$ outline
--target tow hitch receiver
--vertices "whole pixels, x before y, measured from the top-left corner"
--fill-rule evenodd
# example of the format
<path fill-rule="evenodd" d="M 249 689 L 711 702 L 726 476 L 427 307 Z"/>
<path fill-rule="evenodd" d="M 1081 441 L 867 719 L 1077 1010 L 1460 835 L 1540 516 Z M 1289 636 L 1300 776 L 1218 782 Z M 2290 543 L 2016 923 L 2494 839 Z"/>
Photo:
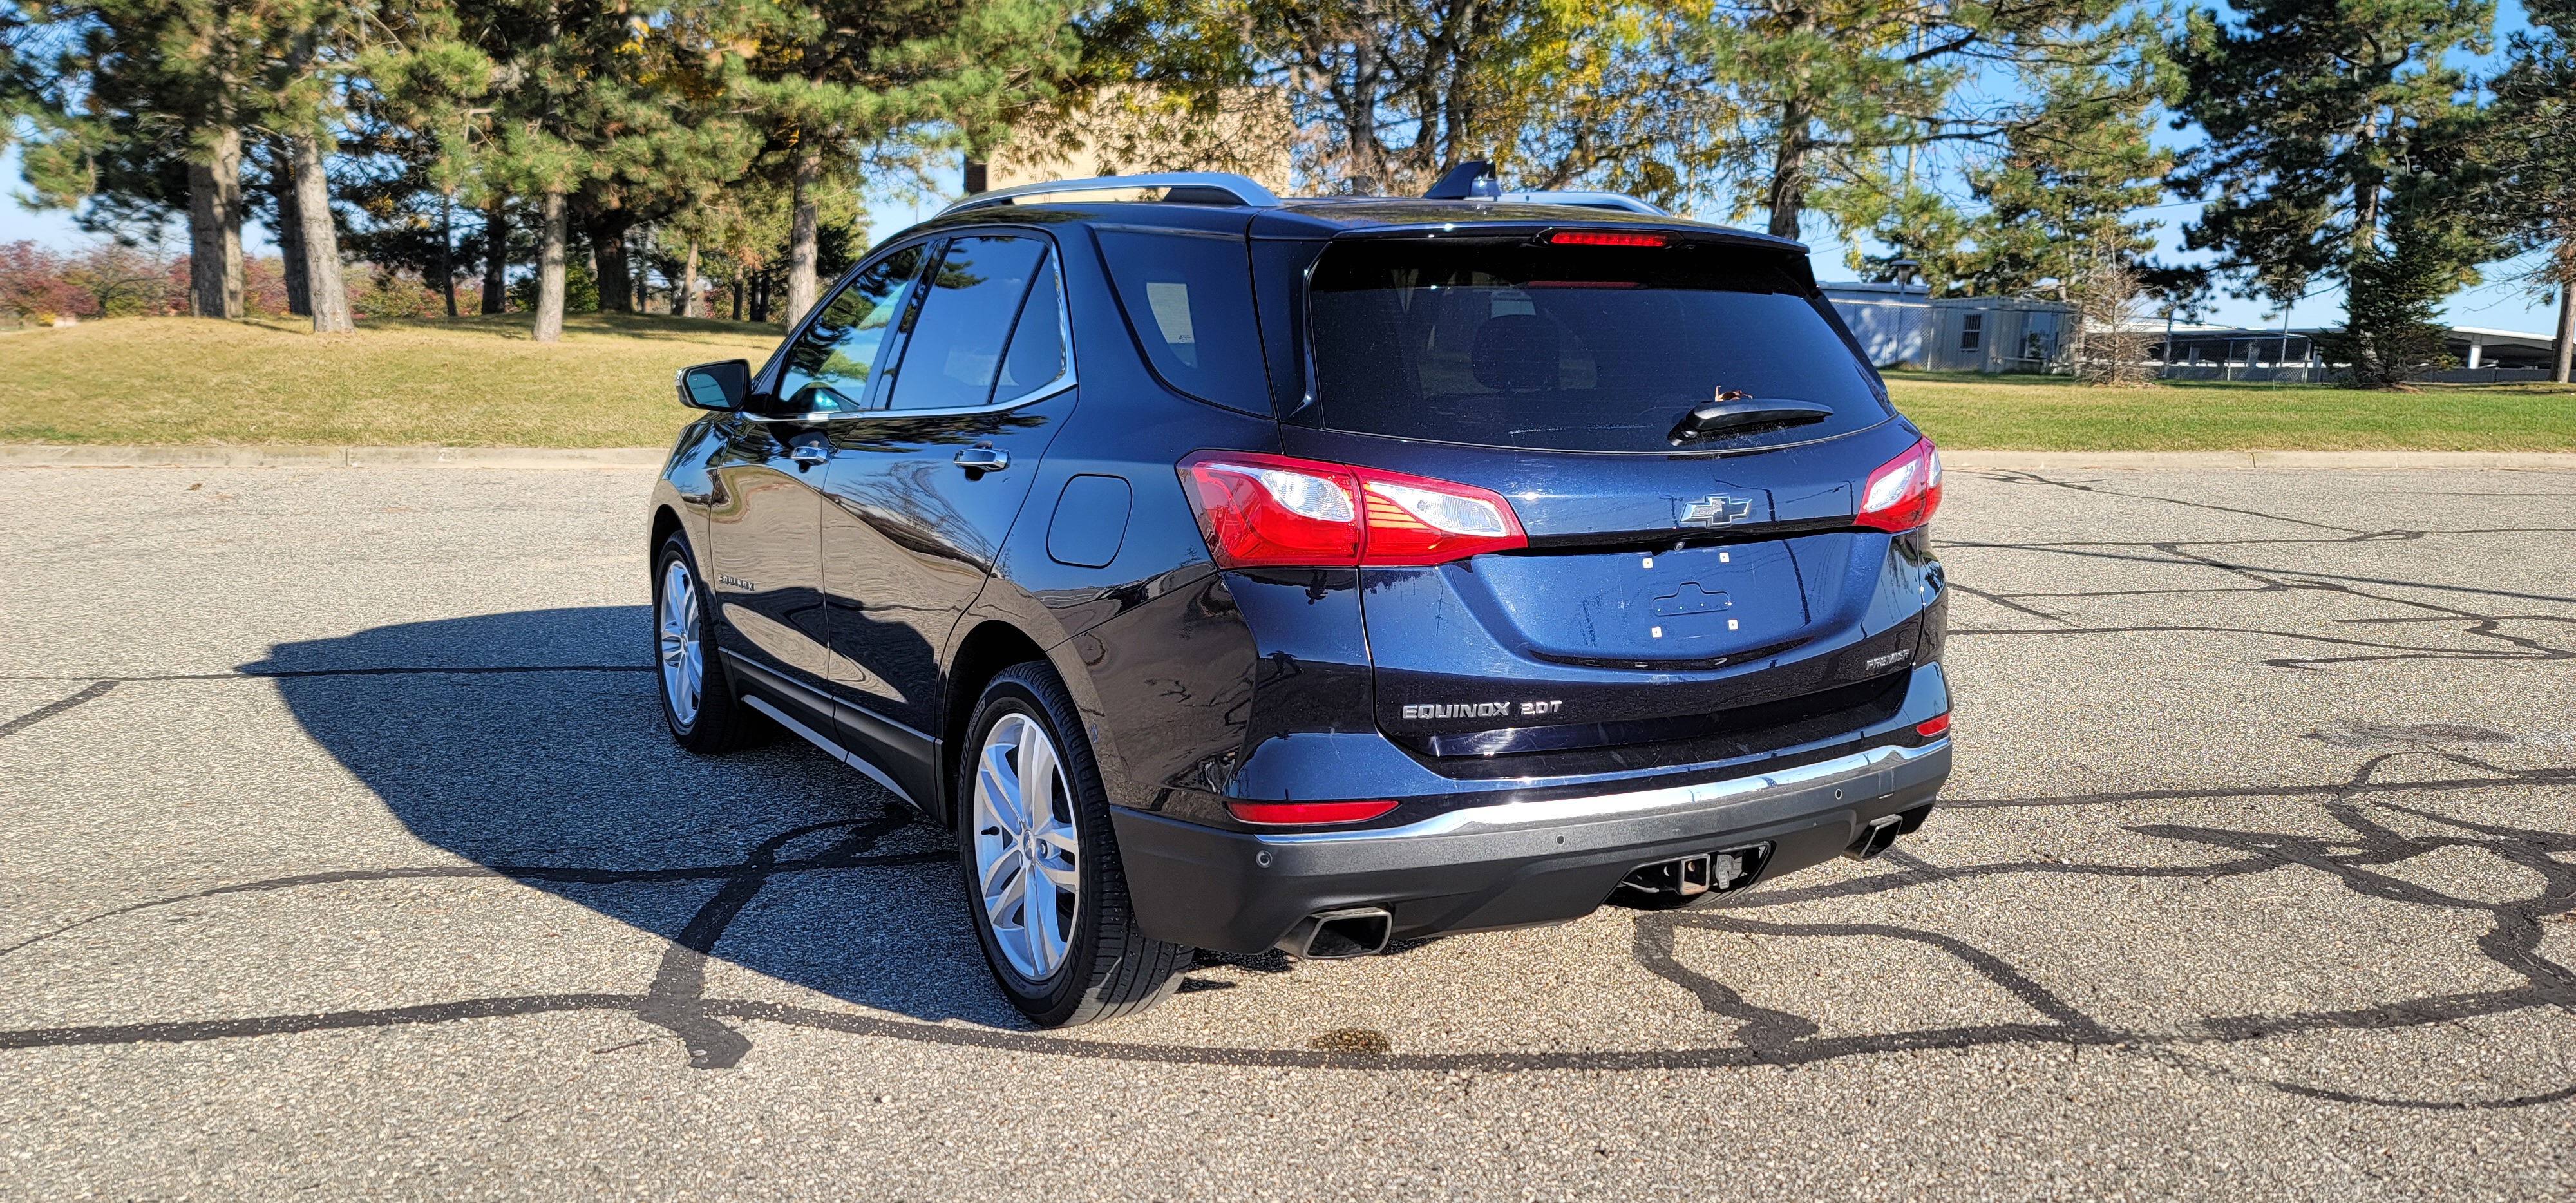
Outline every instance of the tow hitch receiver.
<path fill-rule="evenodd" d="M 1613 895 L 1615 899 L 1643 906 L 1679 906 L 1706 894 L 1729 892 L 1751 884 L 1770 854 L 1771 845 L 1767 842 L 1647 864 L 1629 872 Z"/>

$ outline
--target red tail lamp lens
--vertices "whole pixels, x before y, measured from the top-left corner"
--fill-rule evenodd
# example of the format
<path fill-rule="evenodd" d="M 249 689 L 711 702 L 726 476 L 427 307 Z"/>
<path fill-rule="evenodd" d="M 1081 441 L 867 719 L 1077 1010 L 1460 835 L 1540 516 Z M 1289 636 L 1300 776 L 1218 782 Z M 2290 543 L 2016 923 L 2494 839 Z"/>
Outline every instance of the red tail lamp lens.
<path fill-rule="evenodd" d="M 1545 235 L 1545 241 L 1552 245 L 1643 247 L 1661 247 L 1669 245 L 1669 237 L 1659 234 L 1586 230 L 1556 230 Z"/>
<path fill-rule="evenodd" d="M 1527 547 L 1527 537 L 1508 501 L 1491 490 L 1424 477 L 1272 455 L 1213 451 L 1196 453 L 1179 464 L 1182 481 L 1213 559 L 1223 568 L 1401 566 L 1437 565 L 1491 551 Z"/>
<path fill-rule="evenodd" d="M 1358 559 L 1364 532 L 1360 521 L 1357 480 L 1347 468 L 1271 455 L 1201 453 L 1180 464 L 1181 478 L 1209 549 L 1220 567 L 1355 565 Z"/>
<path fill-rule="evenodd" d="M 1937 737 L 1948 733 L 1951 727 L 1951 716 L 1946 712 L 1916 725 L 1915 730 L 1918 735 L 1925 738 Z"/>
<path fill-rule="evenodd" d="M 1398 804 L 1391 800 L 1289 803 L 1227 802 L 1227 807 L 1234 817 L 1245 823 L 1268 825 L 1303 825 L 1359 822 L 1378 817 L 1394 809 Z"/>
<path fill-rule="evenodd" d="M 1908 531 L 1927 524 L 1940 503 L 1942 470 L 1935 445 L 1927 437 L 1869 474 L 1856 521 L 1861 526 L 1893 532 Z"/>

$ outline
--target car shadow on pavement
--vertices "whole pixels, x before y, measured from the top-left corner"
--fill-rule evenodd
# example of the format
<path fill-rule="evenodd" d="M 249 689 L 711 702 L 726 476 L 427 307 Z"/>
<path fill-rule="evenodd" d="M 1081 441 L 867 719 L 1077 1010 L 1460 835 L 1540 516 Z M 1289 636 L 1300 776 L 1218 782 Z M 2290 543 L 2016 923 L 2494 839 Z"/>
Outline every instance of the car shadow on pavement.
<path fill-rule="evenodd" d="M 811 993 L 914 1018 L 1025 1027 L 992 985 L 967 919 L 953 840 L 897 803 L 890 794 L 792 737 L 724 757 L 696 757 L 673 745 L 660 715 L 647 606 L 535 610 L 374 627 L 345 637 L 281 644 L 242 673 L 272 677 L 299 724 L 420 840 L 479 865 L 451 875 L 509 877 L 671 942 L 637 1015 L 681 1034 L 698 1064 L 729 1065 L 749 1043 L 691 1008 L 711 992 L 811 1006 Z M 447 876 L 399 866 L 386 866 L 386 877 Z"/>

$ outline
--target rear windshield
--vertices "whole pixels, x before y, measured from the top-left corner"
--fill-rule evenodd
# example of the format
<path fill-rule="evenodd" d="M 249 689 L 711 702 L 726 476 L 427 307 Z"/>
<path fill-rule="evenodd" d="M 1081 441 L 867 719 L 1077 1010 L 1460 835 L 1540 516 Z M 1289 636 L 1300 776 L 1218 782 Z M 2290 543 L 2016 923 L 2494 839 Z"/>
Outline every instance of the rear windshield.
<path fill-rule="evenodd" d="M 1428 440 L 1534 449 L 1586 451 L 1700 451 L 1800 441 L 1872 426 L 1888 415 L 1871 373 L 1803 293 L 1806 283 L 1759 253 L 1718 246 L 1632 247 L 1548 247 L 1519 243 L 1344 242 L 1327 249 L 1311 280 L 1310 310 L 1321 424 L 1337 430 Z M 1683 415 L 1724 393 L 1829 406 L 1834 415 L 1821 422 L 1677 444 L 1670 438 Z"/>

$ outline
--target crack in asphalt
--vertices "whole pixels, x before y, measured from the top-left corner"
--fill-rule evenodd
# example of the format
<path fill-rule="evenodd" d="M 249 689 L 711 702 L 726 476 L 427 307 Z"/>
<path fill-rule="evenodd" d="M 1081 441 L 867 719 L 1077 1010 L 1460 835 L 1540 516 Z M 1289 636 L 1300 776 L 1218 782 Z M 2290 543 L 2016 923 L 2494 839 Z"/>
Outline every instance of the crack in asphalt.
<path fill-rule="evenodd" d="M 644 991 L 510 994 L 402 1006 L 181 1021 L 0 1030 L 0 1050 L 204 1041 L 583 1011 L 623 1012 L 681 1038 L 693 1069 L 736 1067 L 754 1046 L 743 1026 L 757 1022 L 922 1043 L 1068 1057 L 1215 1066 L 1446 1071 L 1613 1071 L 1795 1066 L 1895 1052 L 2052 1044 L 2152 1058 L 2181 1070 L 2253 1083 L 2293 1096 L 2375 1107 L 2442 1110 L 2518 1108 L 2576 1099 L 2576 1083 L 2490 1098 L 2368 1096 L 2222 1063 L 2205 1054 L 2230 1046 L 2316 1032 L 2410 1030 L 2534 1010 L 2576 1012 L 2576 971 L 2543 955 L 2544 923 L 2568 923 L 2576 906 L 2576 833 L 2456 818 L 2406 799 L 2480 792 L 2576 788 L 2576 767 L 2514 768 L 2445 748 L 2370 754 L 2342 781 L 1945 799 L 1941 809 L 2070 808 L 2244 799 L 2309 800 L 2339 828 L 2332 836 L 2175 821 L 2122 824 L 2131 835 L 2210 852 L 2208 864 L 2140 865 L 2045 859 L 1937 865 L 1901 846 L 1879 862 L 1890 870 L 1834 884 L 1730 894 L 1711 908 L 1641 913 L 1632 920 L 1632 959 L 1730 1027 L 1727 1041 L 1696 1047 L 1575 1051 L 1361 1052 L 1115 1041 L 706 994 L 706 964 L 766 884 L 782 875 L 951 863 L 951 851 L 880 852 L 911 819 L 906 810 L 797 826 L 764 839 L 737 862 L 638 869 L 532 865 L 437 866 L 334 870 L 231 884 L 119 906 L 0 949 L 0 959 L 115 916 L 230 894 L 274 894 L 327 883 L 466 878 L 605 884 L 721 883 L 668 942 Z M 2483 917 L 2474 955 L 2521 984 L 2324 1010 L 2176 1017 L 2165 1031 L 2122 1026 L 2090 1013 L 2005 956 L 1955 935 L 1892 922 L 1790 922 L 1759 917 L 1768 908 L 2033 875 L 2201 881 L 2276 873 L 2320 879 L 2352 894 L 2415 909 Z M 2576 658 L 2576 651 L 2500 629 L 2504 622 L 2570 622 L 2562 615 L 2496 615 L 2357 588 L 2375 586 L 2553 602 L 2572 598 L 2235 564 L 2190 549 L 2211 541 L 2167 540 L 2075 545 L 1966 543 L 1961 548 L 2041 551 L 2219 571 L 2246 583 L 2229 589 L 2020 594 L 1953 585 L 1970 596 L 2064 627 L 1959 629 L 1954 636 L 2092 635 L 2146 632 L 2233 632 L 2386 653 L 2267 659 L 2268 666 L 2317 671 L 2332 665 L 2404 659 L 2538 663 Z M 1900 941 L 1963 967 L 2030 1009 L 2032 1019 L 1830 1035 L 1816 1018 L 1762 1005 L 1685 959 L 1679 935 L 1687 930 L 1747 939 Z M 2205 624 L 2080 626 L 2022 599 L 2136 596 L 2172 592 L 2335 593 L 2417 613 L 2330 621 L 2341 623 L 2460 623 L 2460 633 L 2504 646 L 2440 648 L 2283 630 Z M 2495 903 L 2455 896 L 2394 873 L 2410 860 L 2455 849 L 2479 851 L 2540 877 L 2539 892 Z M 359 668 L 140 677 L 5 678 L 90 681 L 80 692 L 0 725 L 5 736 L 101 696 L 121 682 L 434 673 L 652 671 L 645 664 L 468 668 Z M 2348 537 L 2276 542 L 2337 543 L 2416 539 L 2449 532 L 2373 531 L 2018 474 L 2012 480 L 2295 523 Z M 2426 742 L 2510 742 L 2513 737 L 2452 724 L 2424 727 Z M 2316 733 L 2335 746 L 2408 736 L 2409 727 Z M 834 842 L 810 855 L 782 856 L 793 841 L 832 832 Z M 2407 780 L 2393 772 L 2430 761 L 2442 775 Z M 2427 829 L 2411 835 L 2391 824 L 2400 815 Z M 2153 549 L 2153 556 L 2093 549 Z"/>
<path fill-rule="evenodd" d="M 1949 805 L 2091 805 L 2099 802 L 2331 794 L 2325 809 L 2353 839 L 2175 824 L 2130 825 L 2133 834 L 2233 851 L 2237 857 L 2213 864 L 2150 867 L 2049 861 L 1939 867 L 1904 853 L 1897 872 L 1837 885 L 1730 895 L 1727 909 L 1641 913 L 1633 922 L 1636 963 L 1690 993 L 1711 1014 L 1739 1022 L 1732 1043 L 1695 1048 L 1551 1052 L 1377 1053 L 1195 1046 L 1095 1040 L 704 995 L 704 967 L 734 920 L 767 882 L 780 874 L 949 862 L 947 851 L 871 854 L 880 841 L 909 825 L 909 812 L 804 825 L 771 836 L 736 864 L 632 870 L 529 866 L 397 868 L 302 874 L 175 895 L 108 911 L 0 951 L 0 957 L 101 919 L 196 899 L 350 881 L 491 877 L 608 883 L 724 881 L 670 942 L 651 985 L 642 993 L 596 992 L 497 996 L 404 1006 L 205 1020 L 0 1030 L 0 1050 L 203 1041 L 581 1011 L 621 1011 L 680 1036 L 699 1070 L 736 1066 L 753 1045 L 733 1024 L 755 1021 L 874 1037 L 1069 1057 L 1248 1067 L 1511 1071 L 1681 1069 L 1804 1065 L 1856 1056 L 2006 1045 L 2071 1045 L 2158 1055 L 2180 1067 L 2254 1081 L 2297 1095 L 2375 1106 L 2441 1109 L 2530 1106 L 2576 1097 L 2576 1086 L 2497 1099 L 2416 1099 L 2363 1096 L 2283 1079 L 2261 1079 L 2187 1055 L 2190 1049 L 2315 1031 L 2413 1028 L 2536 1008 L 2576 1009 L 2576 973 L 2539 955 L 2542 921 L 2576 910 L 2576 871 L 2550 854 L 2576 850 L 2576 834 L 2476 823 L 2386 801 L 2370 804 L 2455 830 L 2453 835 L 2406 836 L 2364 814 L 2352 800 L 2365 792 L 2576 784 L 2576 770 L 2508 770 L 2450 752 L 2393 752 L 2371 757 L 2348 781 L 2310 786 L 1977 800 Z M 2214 879 L 2292 868 L 2326 874 L 2354 892 L 2406 905 L 2476 911 L 2494 919 L 2478 951 L 2526 980 L 2522 987 L 2425 996 L 2374 1007 L 2205 1017 L 2164 1032 L 2108 1025 L 2049 990 L 2007 959 L 1956 936 L 1889 923 L 1783 923 L 1740 914 L 1795 903 L 2019 874 Z M 1914 942 L 1957 961 L 2031 1007 L 2042 1019 L 1824 1037 L 1813 1019 L 1751 1004 L 1737 990 L 1686 965 L 1675 950 L 1682 929 L 1806 939 L 1882 938 Z M 2374 870 L 2450 847 L 2480 848 L 2541 875 L 2548 884 L 2538 896 L 2493 904 L 2458 898 Z M 2379 782 L 2382 765 L 2412 756 L 2434 756 L 2488 770 L 2488 777 L 2445 782 Z M 835 829 L 842 835 L 821 853 L 782 860 L 778 852 L 793 840 Z"/>
<path fill-rule="evenodd" d="M 47 718 L 60 714 L 104 695 L 114 689 L 119 682 L 111 679 L 95 680 L 85 688 L 69 696 L 27 713 L 0 725 L 0 737 L 12 735 Z"/>

